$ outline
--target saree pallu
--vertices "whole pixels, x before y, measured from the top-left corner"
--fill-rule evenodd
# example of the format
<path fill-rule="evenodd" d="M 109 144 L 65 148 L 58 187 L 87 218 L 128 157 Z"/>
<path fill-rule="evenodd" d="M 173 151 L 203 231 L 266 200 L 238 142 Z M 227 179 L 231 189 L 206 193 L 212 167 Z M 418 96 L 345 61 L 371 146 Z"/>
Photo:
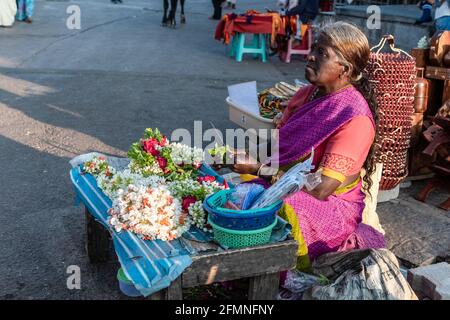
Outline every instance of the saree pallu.
<path fill-rule="evenodd" d="M 22 21 L 33 16 L 34 8 L 34 0 L 17 0 L 17 12 L 16 19 L 20 21 Z"/>

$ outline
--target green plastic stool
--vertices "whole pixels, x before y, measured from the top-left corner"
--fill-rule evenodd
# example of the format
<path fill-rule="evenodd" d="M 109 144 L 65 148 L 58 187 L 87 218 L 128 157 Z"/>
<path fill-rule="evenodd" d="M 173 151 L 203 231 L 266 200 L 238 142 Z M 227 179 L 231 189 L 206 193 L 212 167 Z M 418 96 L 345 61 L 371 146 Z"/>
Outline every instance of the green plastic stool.
<path fill-rule="evenodd" d="M 237 33 L 233 38 L 231 46 L 230 57 L 236 57 L 236 61 L 241 62 L 244 53 L 253 53 L 254 58 L 256 58 L 260 55 L 263 62 L 267 62 L 266 41 L 266 34 L 253 34 L 253 38 L 252 45 L 248 46 L 245 46 L 245 33 Z"/>

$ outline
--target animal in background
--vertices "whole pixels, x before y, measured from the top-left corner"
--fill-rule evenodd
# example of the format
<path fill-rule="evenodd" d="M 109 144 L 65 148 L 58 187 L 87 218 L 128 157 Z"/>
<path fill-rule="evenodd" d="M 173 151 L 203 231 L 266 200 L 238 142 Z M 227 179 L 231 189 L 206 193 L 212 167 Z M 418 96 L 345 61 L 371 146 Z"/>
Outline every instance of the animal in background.
<path fill-rule="evenodd" d="M 167 27 L 165 26 L 169 26 L 175 28 L 176 26 L 176 17 L 175 19 L 178 1 L 178 0 L 167 0 L 163 0 L 164 14 L 163 12 L 162 26 Z M 186 20 L 184 12 L 184 8 L 185 0 L 179 0 L 181 7 L 180 21 L 182 24 L 186 23 Z M 170 1 L 170 11 L 169 8 L 169 1 Z"/>

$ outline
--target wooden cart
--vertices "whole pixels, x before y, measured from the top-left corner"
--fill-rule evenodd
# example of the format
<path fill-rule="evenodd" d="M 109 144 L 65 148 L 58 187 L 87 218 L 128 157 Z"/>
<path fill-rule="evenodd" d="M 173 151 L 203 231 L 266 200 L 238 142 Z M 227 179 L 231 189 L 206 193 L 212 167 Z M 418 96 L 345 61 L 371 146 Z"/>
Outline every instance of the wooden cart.
<path fill-rule="evenodd" d="M 237 279 L 250 278 L 249 292 L 248 296 L 249 300 L 268 300 L 275 299 L 279 288 L 280 272 L 293 269 L 296 265 L 298 245 L 294 239 L 290 238 L 285 241 L 265 245 L 229 250 L 224 250 L 214 243 L 203 243 L 187 240 L 197 251 L 196 255 L 192 256 L 193 263 L 166 289 L 151 295 L 148 299 L 157 300 L 182 300 L 182 289 Z M 108 259 L 111 246 L 111 240 L 109 232 L 98 222 L 94 218 L 85 207 L 86 225 L 86 248 L 89 259 L 92 263 L 103 262 Z"/>

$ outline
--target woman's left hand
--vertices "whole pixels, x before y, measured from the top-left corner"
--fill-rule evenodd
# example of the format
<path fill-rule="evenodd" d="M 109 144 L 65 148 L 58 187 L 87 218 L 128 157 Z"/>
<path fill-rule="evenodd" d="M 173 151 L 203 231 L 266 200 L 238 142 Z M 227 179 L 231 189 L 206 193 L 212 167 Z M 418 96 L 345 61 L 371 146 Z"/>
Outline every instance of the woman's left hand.
<path fill-rule="evenodd" d="M 303 191 L 311 195 L 317 199 L 323 201 L 325 200 L 337 190 L 341 184 L 341 182 L 335 179 L 322 175 L 321 177 L 322 181 L 317 187 L 310 191 L 303 189 Z"/>
<path fill-rule="evenodd" d="M 231 170 L 237 173 L 244 174 L 256 174 L 261 165 L 257 160 L 252 157 L 248 154 L 238 154 L 235 158 L 235 164 L 231 166 Z"/>

